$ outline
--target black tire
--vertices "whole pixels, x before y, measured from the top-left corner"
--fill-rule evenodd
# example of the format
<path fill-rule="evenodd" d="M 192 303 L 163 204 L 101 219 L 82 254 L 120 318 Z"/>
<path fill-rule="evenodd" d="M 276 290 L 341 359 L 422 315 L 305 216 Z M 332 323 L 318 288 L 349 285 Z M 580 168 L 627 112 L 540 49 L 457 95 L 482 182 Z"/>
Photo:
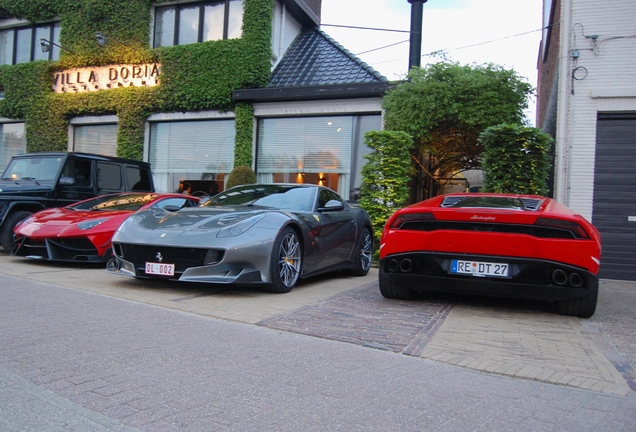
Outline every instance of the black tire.
<path fill-rule="evenodd" d="M 594 315 L 597 304 L 598 294 L 598 279 L 595 284 L 591 289 L 590 293 L 587 297 L 578 298 L 556 302 L 555 307 L 557 313 L 562 315 L 575 316 L 582 318 L 589 318 Z"/>
<path fill-rule="evenodd" d="M 290 227 L 286 227 L 280 232 L 275 241 L 273 247 L 270 267 L 271 279 L 271 284 L 265 287 L 265 290 L 274 293 L 286 293 L 292 290 L 299 280 L 302 268 L 303 256 L 302 245 L 296 231 Z"/>
<path fill-rule="evenodd" d="M 380 275 L 379 280 L 379 286 L 381 294 L 386 298 L 390 299 L 407 300 L 412 300 L 417 297 L 417 293 L 415 290 L 402 286 L 396 284 L 391 282 L 387 278 Z"/>
<path fill-rule="evenodd" d="M 354 276 L 363 276 L 367 275 L 372 263 L 373 253 L 373 236 L 368 228 L 364 228 L 360 234 L 359 240 L 354 251 L 356 254 L 354 262 L 355 266 L 349 273 Z"/>
<path fill-rule="evenodd" d="M 6 217 L 0 233 L 0 243 L 6 253 L 11 253 L 12 249 L 14 232 L 13 232 L 16 225 L 25 218 L 29 217 L 32 213 L 28 211 L 17 211 L 10 214 Z"/>

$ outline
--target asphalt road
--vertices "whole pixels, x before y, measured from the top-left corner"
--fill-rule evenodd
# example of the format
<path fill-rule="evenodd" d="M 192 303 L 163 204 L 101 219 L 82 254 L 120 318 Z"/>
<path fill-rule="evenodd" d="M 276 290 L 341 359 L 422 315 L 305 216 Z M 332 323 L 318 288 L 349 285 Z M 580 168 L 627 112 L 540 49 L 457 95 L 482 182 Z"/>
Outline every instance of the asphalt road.
<path fill-rule="evenodd" d="M 410 302 L 386 300 L 379 293 L 375 268 L 364 279 L 338 275 L 305 281 L 288 294 L 275 295 L 248 288 L 141 281 L 113 275 L 98 267 L 55 265 L 0 255 L 0 326 L 0 384 L 4 394 L 0 409 L 1 430 L 307 430 L 636 430 L 636 313 L 636 282 L 603 281 L 596 315 L 586 320 L 556 315 L 545 304 L 458 296 L 429 296 Z"/>

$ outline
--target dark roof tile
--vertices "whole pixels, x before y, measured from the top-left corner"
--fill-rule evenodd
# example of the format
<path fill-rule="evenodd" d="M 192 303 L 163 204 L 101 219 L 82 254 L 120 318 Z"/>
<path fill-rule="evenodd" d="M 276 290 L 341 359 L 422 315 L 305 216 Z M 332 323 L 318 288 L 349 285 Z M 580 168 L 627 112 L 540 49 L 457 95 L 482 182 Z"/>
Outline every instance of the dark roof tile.
<path fill-rule="evenodd" d="M 269 87 L 276 88 L 341 84 L 388 82 L 387 78 L 383 76 L 339 44 L 317 27 L 301 32 L 294 41 L 273 72 Z"/>

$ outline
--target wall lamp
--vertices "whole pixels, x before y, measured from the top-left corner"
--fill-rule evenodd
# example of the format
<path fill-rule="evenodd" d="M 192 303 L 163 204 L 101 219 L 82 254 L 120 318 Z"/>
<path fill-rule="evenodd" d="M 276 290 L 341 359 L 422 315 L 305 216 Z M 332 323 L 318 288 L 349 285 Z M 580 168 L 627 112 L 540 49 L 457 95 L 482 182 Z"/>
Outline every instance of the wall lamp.
<path fill-rule="evenodd" d="M 74 53 L 74 52 L 69 49 L 65 48 L 58 44 L 54 42 L 52 42 L 46 39 L 42 38 L 41 40 L 40 38 L 40 45 L 43 53 L 47 53 L 51 50 L 51 45 L 53 45 L 61 49 L 69 52 Z"/>
<path fill-rule="evenodd" d="M 118 40 L 113 37 L 108 36 L 104 35 L 101 31 L 97 31 L 99 32 L 96 32 L 95 37 L 99 46 L 102 47 L 106 45 L 108 41 L 112 39 L 114 41 L 122 45 L 128 46 L 127 45 L 127 44 Z"/>

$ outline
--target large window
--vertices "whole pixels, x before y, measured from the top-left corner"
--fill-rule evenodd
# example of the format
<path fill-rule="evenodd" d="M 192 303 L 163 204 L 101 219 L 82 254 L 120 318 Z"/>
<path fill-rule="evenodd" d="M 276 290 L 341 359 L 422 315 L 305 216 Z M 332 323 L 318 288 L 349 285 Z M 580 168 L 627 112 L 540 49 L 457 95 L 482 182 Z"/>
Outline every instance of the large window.
<path fill-rule="evenodd" d="M 4 169 L 12 156 L 26 153 L 26 146 L 25 123 L 6 123 L 4 124 L 0 124 L 0 171 Z"/>
<path fill-rule="evenodd" d="M 152 122 L 150 128 L 149 161 L 152 167 L 156 190 L 162 192 L 191 192 L 200 191 L 210 195 L 222 191 L 227 175 L 233 169 L 235 135 L 234 120 Z"/>
<path fill-rule="evenodd" d="M 92 125 L 82 125 L 74 126 L 74 130 L 73 151 L 80 152 L 95 153 L 110 156 L 116 156 L 117 146 L 117 142 L 118 124 L 94 124 Z"/>
<path fill-rule="evenodd" d="M 24 26 L 0 30 L 0 65 L 9 65 L 23 63 L 38 60 L 55 60 L 59 59 L 60 49 L 57 45 L 59 45 L 60 30 L 60 23 L 53 23 L 34 26 Z M 43 38 L 46 42 L 44 49 L 40 42 Z"/>
<path fill-rule="evenodd" d="M 267 118 L 259 120 L 257 160 L 257 173 L 259 182 L 270 183 L 309 183 L 327 186 L 339 192 L 345 199 L 354 200 L 358 197 L 361 181 L 359 172 L 363 163 L 363 155 L 370 151 L 364 144 L 364 132 L 381 129 L 381 119 L 378 114 L 368 116 L 339 116 L 288 118 Z"/>
<path fill-rule="evenodd" d="M 155 11 L 155 20 L 154 47 L 180 45 L 222 39 L 240 38 L 243 12 L 243 0 L 218 0 L 205 2 L 189 3 L 157 7 Z"/>

